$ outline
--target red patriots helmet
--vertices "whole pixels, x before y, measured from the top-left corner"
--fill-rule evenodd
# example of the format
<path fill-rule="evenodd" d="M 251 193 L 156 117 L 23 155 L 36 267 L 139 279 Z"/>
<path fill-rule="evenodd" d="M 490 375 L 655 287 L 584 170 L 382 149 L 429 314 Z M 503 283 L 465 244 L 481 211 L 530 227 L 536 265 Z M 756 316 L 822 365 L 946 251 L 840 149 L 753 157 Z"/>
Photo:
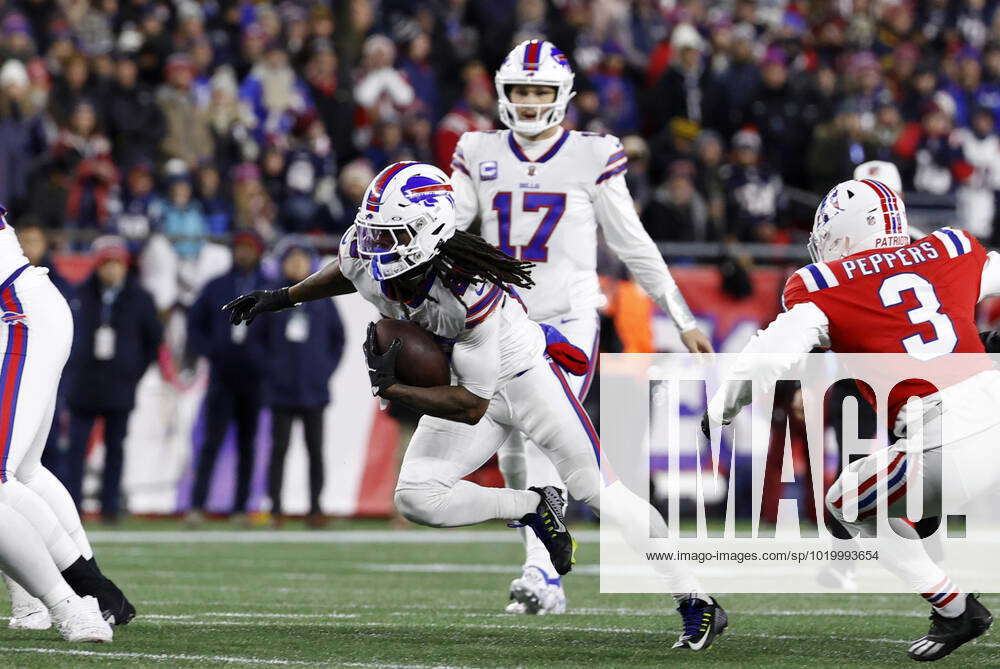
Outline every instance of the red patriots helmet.
<path fill-rule="evenodd" d="M 909 244 L 908 225 L 904 204 L 896 192 L 881 182 L 869 179 L 847 181 L 837 185 L 824 197 L 816 211 L 814 222 L 808 245 L 810 255 L 815 263 L 834 260 L 867 250 L 892 248 Z"/>

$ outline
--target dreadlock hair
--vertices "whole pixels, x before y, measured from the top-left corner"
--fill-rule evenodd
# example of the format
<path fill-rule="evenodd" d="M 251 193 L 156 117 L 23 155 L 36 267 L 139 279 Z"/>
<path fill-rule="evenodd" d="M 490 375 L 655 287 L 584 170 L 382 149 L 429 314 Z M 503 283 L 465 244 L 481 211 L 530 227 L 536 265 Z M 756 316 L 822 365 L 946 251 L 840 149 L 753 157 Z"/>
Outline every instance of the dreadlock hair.
<path fill-rule="evenodd" d="M 535 285 L 529 273 L 533 263 L 516 259 L 491 245 L 479 236 L 459 230 L 450 238 L 442 243 L 437 254 L 429 263 L 441 274 L 460 281 L 493 283 L 503 288 L 505 284 L 527 288 Z"/>

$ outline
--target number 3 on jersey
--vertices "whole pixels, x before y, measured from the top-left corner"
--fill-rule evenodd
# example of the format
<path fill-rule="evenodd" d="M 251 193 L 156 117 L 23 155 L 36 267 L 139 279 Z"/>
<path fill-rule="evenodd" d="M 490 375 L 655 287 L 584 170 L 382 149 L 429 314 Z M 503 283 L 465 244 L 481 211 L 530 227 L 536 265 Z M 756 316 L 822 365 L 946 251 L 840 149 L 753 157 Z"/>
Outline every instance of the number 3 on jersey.
<path fill-rule="evenodd" d="M 912 335 L 901 340 L 906 352 L 918 360 L 927 361 L 952 352 L 959 341 L 950 318 L 939 310 L 941 306 L 932 284 L 924 278 L 914 273 L 903 273 L 888 277 L 879 288 L 879 296 L 886 309 L 903 303 L 903 292 L 912 291 L 919 305 L 907 312 L 911 323 L 915 325 L 930 323 L 934 330 L 935 338 L 927 341 L 919 334 Z"/>
<path fill-rule="evenodd" d="M 546 262 L 548 254 L 547 243 L 566 208 L 566 193 L 527 192 L 523 194 L 522 212 L 534 212 L 545 211 L 535 232 L 526 246 L 513 247 L 510 241 L 512 220 L 513 194 L 509 192 L 497 192 L 493 199 L 492 208 L 497 212 L 499 249 L 507 254 L 525 261 Z"/>

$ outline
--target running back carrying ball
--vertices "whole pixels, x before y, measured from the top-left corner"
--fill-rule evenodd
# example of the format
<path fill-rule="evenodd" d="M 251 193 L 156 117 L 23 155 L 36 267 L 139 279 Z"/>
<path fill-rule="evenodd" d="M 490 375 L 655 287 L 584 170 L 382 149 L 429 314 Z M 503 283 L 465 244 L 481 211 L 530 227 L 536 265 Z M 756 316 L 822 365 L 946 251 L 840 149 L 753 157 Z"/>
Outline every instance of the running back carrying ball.
<path fill-rule="evenodd" d="M 377 347 L 379 354 L 386 352 L 394 339 L 399 339 L 403 345 L 396 360 L 396 374 L 401 383 L 421 387 L 430 387 L 450 385 L 451 380 L 449 363 L 437 342 L 425 330 L 415 323 L 396 319 L 384 318 L 375 324 Z"/>

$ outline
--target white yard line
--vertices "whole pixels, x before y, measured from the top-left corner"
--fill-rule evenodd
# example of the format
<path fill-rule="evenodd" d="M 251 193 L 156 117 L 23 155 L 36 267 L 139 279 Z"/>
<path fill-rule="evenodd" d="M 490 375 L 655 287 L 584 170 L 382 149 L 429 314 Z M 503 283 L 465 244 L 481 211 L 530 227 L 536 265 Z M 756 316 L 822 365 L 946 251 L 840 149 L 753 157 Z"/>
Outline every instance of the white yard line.
<path fill-rule="evenodd" d="M 654 635 L 672 634 L 670 630 L 620 627 L 566 625 L 434 622 L 425 620 L 420 626 L 429 628 L 450 629 L 511 630 Z M 747 634 L 727 632 L 725 637 L 734 637 L 785 640 L 828 640 L 872 642 L 902 644 L 911 642 L 911 640 L 901 639 L 857 637 L 841 637 L 817 635 Z M 174 620 L 169 616 L 162 616 L 154 624 L 168 624 L 206 626 L 231 626 L 236 625 L 267 626 L 273 623 L 266 620 L 254 621 L 253 614 L 247 614 L 243 622 L 198 620 L 192 621 L 185 616 L 177 616 Z M 739 610 L 733 612 L 746 615 L 812 615 L 816 616 L 839 615 L 862 615 L 857 612 L 832 609 L 810 613 L 793 611 Z M 330 626 L 351 626 L 373 628 L 391 628 L 412 627 L 411 623 L 375 621 L 340 621 L 335 619 L 330 622 Z M 991 648 L 1000 648 L 1000 642 L 977 641 L 976 645 Z M 909 613 L 886 612 L 873 612 L 880 615 L 911 617 Z M 312 623 L 280 623 L 285 626 L 306 626 Z M 506 614 L 508 618 L 517 619 L 513 614 Z M 559 619 L 547 616 L 546 620 Z M 141 618 L 136 618 L 136 623 L 141 622 Z"/>
<path fill-rule="evenodd" d="M 44 654 L 113 659 L 145 659 L 159 661 L 178 660 L 196 662 L 212 662 L 274 666 L 303 666 L 346 667 L 370 669 L 475 669 L 474 667 L 447 665 L 406 664 L 363 662 L 344 662 L 333 659 L 325 661 L 306 661 L 273 659 L 250 657 L 211 655 L 143 653 L 111 651 L 106 652 L 66 649 L 9 647 L 0 647 L 0 652 Z"/>
<path fill-rule="evenodd" d="M 94 543 L 158 544 L 167 543 L 189 544 L 194 543 L 280 543 L 349 544 L 403 544 L 424 543 L 428 544 L 481 543 L 521 543 L 520 534 L 511 530 L 339 530 L 317 531 L 262 531 L 246 530 L 242 531 L 198 530 L 182 531 L 99 531 L 88 532 L 88 538 Z M 579 542 L 598 542 L 599 530 L 579 530 L 573 533 Z"/>

